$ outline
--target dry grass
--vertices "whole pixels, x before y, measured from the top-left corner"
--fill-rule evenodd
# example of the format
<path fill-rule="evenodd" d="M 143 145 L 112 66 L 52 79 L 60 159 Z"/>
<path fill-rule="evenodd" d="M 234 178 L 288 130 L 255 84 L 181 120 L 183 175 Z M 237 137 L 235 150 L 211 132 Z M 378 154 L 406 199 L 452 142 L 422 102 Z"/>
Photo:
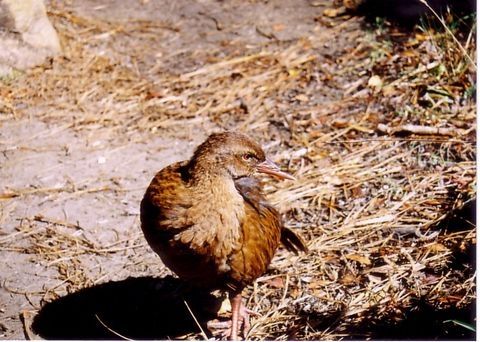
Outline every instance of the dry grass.
<path fill-rule="evenodd" d="M 249 338 L 256 339 L 337 339 L 350 335 L 354 327 L 373 320 L 399 320 L 418 298 L 437 308 L 464 307 L 476 299 L 475 274 L 472 264 L 458 264 L 457 259 L 476 244 L 475 222 L 458 219 L 448 226 L 444 222 L 476 197 L 475 140 L 474 66 L 476 44 L 474 32 L 453 32 L 462 45 L 461 49 L 449 33 L 418 29 L 413 33 L 401 33 L 392 28 L 370 28 L 360 31 L 356 17 L 343 21 L 328 33 L 293 42 L 282 42 L 220 57 L 213 50 L 202 65 L 182 72 L 170 71 L 161 60 L 156 65 L 141 65 L 143 46 L 130 49 L 128 61 L 122 61 L 118 55 L 98 54 L 104 47 L 103 38 L 110 35 L 142 37 L 144 43 L 166 30 L 175 30 L 174 26 L 141 22 L 127 26 L 79 17 L 58 4 L 49 12 L 65 45 L 65 55 L 20 77 L 3 88 L 0 105 L 5 114 L 2 120 L 22 117 L 14 104 L 22 102 L 38 108 L 39 117 L 47 122 L 64 122 L 66 127 L 82 131 L 106 127 L 140 141 L 149 133 L 178 134 L 179 127 L 188 131 L 198 127 L 242 130 L 261 140 L 275 160 L 284 165 L 298 177 L 298 183 L 285 182 L 268 188 L 271 200 L 285 212 L 286 224 L 305 236 L 311 251 L 307 256 L 293 256 L 281 250 L 272 265 L 272 270 L 247 290 L 249 306 L 263 315 L 253 319 Z M 37 217 L 23 222 L 15 235 L 0 237 L 0 248 L 35 254 L 47 265 L 57 270 L 60 290 L 71 292 L 112 279 L 104 270 L 85 269 L 81 258 L 96 256 L 101 269 L 101 258 L 113 258 L 146 246 L 138 231 L 107 246 L 100 245 L 74 225 Z M 346 48 L 334 50 L 332 55 L 319 55 L 320 48 L 328 43 L 332 34 L 341 35 Z M 425 128 L 396 134 L 395 127 L 412 124 Z M 58 298 L 54 288 L 45 290 L 46 299 Z M 429 128 L 449 130 L 447 135 L 433 134 Z M 136 267 L 143 262 L 138 255 L 131 263 Z M 22 196 L 18 194 L 2 194 L 2 199 Z M 380 125 L 394 130 L 379 130 Z"/>

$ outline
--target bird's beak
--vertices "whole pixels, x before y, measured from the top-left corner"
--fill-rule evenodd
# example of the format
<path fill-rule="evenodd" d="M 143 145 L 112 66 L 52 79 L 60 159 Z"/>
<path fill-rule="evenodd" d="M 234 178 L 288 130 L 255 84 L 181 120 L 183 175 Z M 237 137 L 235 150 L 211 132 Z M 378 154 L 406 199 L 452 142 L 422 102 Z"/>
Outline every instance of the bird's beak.
<path fill-rule="evenodd" d="M 288 173 L 281 171 L 280 169 L 274 162 L 267 158 L 265 161 L 257 165 L 256 169 L 258 170 L 256 171 L 263 173 L 277 177 L 281 179 L 285 179 L 296 180 L 296 178 Z"/>

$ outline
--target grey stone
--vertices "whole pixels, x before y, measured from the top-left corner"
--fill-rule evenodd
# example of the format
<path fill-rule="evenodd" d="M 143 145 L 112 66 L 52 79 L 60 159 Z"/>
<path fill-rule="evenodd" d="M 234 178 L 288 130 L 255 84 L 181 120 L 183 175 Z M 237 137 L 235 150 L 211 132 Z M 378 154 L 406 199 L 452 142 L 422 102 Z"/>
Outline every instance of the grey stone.
<path fill-rule="evenodd" d="M 40 64 L 44 62 L 46 58 L 59 54 L 61 50 L 59 39 L 57 33 L 48 19 L 45 7 L 42 0 L 0 0 L 0 76 L 5 76 L 11 74 L 13 70 L 24 70 Z"/>

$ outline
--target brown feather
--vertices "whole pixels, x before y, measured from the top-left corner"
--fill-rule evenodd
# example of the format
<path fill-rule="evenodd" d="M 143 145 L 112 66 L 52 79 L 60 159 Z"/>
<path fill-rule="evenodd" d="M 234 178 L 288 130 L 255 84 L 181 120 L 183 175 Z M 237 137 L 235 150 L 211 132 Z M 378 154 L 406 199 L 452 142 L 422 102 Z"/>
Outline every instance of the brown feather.
<path fill-rule="evenodd" d="M 308 253 L 308 248 L 302 238 L 289 228 L 283 227 L 282 229 L 281 242 L 287 249 L 288 250 L 296 254 L 300 254 L 298 253 L 300 252 Z"/>
<path fill-rule="evenodd" d="M 283 226 L 280 216 L 276 209 L 269 205 L 263 193 L 261 184 L 258 179 L 251 177 L 245 177 L 235 181 L 235 185 L 246 201 L 256 208 L 258 212 L 261 212 L 262 208 L 268 208 L 276 217 L 275 219 L 281 227 L 281 242 L 288 250 L 297 254 L 300 252 L 308 252 L 308 249 L 303 239 L 290 229 Z"/>
<path fill-rule="evenodd" d="M 237 322 L 241 303 L 241 291 L 266 271 L 281 241 L 292 251 L 306 251 L 305 244 L 294 232 L 283 227 L 279 213 L 266 201 L 260 182 L 251 176 L 256 172 L 264 172 L 291 178 L 288 174 L 280 172 L 277 166 L 267 159 L 263 151 L 259 145 L 244 135 L 230 132 L 211 135 L 207 140 L 198 147 L 189 161 L 179 162 L 166 167 L 156 174 L 147 189 L 141 204 L 141 227 L 148 242 L 152 248 L 161 258 L 165 265 L 183 279 L 196 286 L 211 289 L 217 288 L 229 291 L 236 309 L 232 317 L 232 323 Z M 236 327 L 233 328 L 230 338 L 236 338 Z"/>

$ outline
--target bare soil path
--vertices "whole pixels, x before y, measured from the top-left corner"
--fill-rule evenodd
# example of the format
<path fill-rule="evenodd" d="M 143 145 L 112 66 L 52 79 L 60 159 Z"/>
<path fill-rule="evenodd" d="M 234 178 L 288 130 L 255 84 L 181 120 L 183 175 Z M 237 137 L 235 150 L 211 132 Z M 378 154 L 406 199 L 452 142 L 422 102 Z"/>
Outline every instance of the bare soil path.
<path fill-rule="evenodd" d="M 73 224 L 74 236 L 95 242 L 99 246 L 107 246 L 119 241 L 131 239 L 139 247 L 116 257 L 83 255 L 80 259 L 81 273 L 58 278 L 60 259 L 46 265 L 36 260 L 43 257 L 27 243 L 27 252 L 17 245 L 10 250 L 2 250 L 0 306 L 2 338 L 21 339 L 25 338 L 19 314 L 38 309 L 47 288 L 59 293 L 68 288 L 71 276 L 106 281 L 149 275 L 161 275 L 159 260 L 146 247 L 139 230 L 138 211 L 141 196 L 156 171 L 172 162 L 188 158 L 194 147 L 206 137 L 215 126 L 208 122 L 197 128 L 174 125 L 173 132 L 134 132 L 127 136 L 106 126 L 93 127 L 87 131 L 74 126 L 69 114 L 60 119 L 43 120 L 34 114 L 43 109 L 25 108 L 27 115 L 11 120 L 3 120 L 0 129 L 0 139 L 5 151 L 0 155 L 1 173 L 0 193 L 11 194 L 13 201 L 3 200 L 1 218 L 2 232 L 8 239 L 11 233 L 19 230 L 18 238 L 33 234 L 45 225 L 58 223 L 57 227 Z M 167 69 L 174 74 L 195 70 L 215 51 L 218 55 L 227 54 L 229 49 L 254 49 L 275 40 L 295 40 L 313 33 L 320 28 L 313 18 L 320 15 L 322 7 L 312 7 L 308 1 L 254 2 L 192 1 L 90 1 L 55 2 L 55 9 L 66 7 L 72 15 L 128 27 L 131 23 L 146 22 L 160 26 L 148 36 L 134 34 L 120 37 L 113 32 L 100 33 L 96 38 L 102 42 L 95 47 L 97 55 L 105 55 L 128 67 L 135 67 L 132 63 L 139 63 L 138 72 L 142 77 L 154 80 L 155 76 L 148 72 L 153 68 Z M 136 267 L 133 254 L 151 259 L 148 266 Z M 37 243 L 42 245 L 51 243 L 42 236 Z M 142 55 L 141 59 L 131 60 L 134 52 Z M 58 248 L 69 248 L 69 243 L 65 242 Z M 71 267 L 67 256 L 65 267 Z M 81 77 L 82 70 L 73 70 Z M 59 107 L 63 97 L 59 94 Z M 76 91 L 66 88 L 65 92 Z"/>

